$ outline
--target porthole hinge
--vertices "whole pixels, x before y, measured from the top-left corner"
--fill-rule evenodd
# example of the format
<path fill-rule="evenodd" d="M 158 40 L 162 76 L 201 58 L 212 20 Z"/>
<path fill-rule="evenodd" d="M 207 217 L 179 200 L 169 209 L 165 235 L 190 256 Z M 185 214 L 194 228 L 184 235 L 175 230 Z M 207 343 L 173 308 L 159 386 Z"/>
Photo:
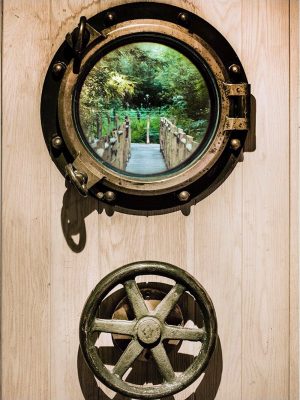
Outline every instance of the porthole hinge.
<path fill-rule="evenodd" d="M 228 83 L 224 82 L 224 87 L 225 93 L 227 97 L 234 96 L 248 96 L 250 93 L 250 85 L 246 83 L 237 83 L 239 84 Z"/>
<path fill-rule="evenodd" d="M 231 99 L 231 103 L 232 105 L 230 115 L 226 116 L 225 125 L 225 131 L 242 130 L 250 130 L 250 100 L 250 85 L 246 83 L 225 83 L 223 84 L 224 90 L 226 96 Z"/>
<path fill-rule="evenodd" d="M 249 120 L 246 118 L 236 118 L 228 117 L 227 115 L 225 122 L 225 130 L 229 131 L 234 130 L 248 130 L 249 128 Z"/>

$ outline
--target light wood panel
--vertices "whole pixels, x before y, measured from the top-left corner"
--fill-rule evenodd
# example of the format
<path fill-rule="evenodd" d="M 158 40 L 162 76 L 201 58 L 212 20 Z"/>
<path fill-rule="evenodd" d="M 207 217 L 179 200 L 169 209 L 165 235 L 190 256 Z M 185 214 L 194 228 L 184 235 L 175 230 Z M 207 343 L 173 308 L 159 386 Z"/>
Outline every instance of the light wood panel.
<path fill-rule="evenodd" d="M 198 14 L 216 27 L 230 42 L 243 62 L 257 102 L 257 151 L 246 155 L 244 164 L 239 164 L 231 176 L 216 192 L 193 208 L 189 218 L 178 213 L 162 216 L 140 217 L 117 214 L 110 216 L 100 210 L 95 200 L 83 200 L 72 190 L 66 190 L 64 181 L 48 157 L 39 122 L 40 91 L 46 70 L 55 50 L 77 23 L 81 15 L 91 16 L 110 5 L 124 4 L 121 0 L 99 1 L 59 0 L 5 0 L 4 5 L 3 126 L 3 228 L 2 359 L 4 363 L 2 393 L 3 400 L 83 400 L 94 400 L 114 395 L 110 391 L 100 392 L 82 364 L 84 388 L 80 388 L 77 366 L 79 318 L 86 299 L 97 282 L 113 269 L 129 262 L 151 259 L 171 262 L 189 271 L 204 285 L 214 302 L 217 314 L 221 346 L 209 382 L 197 389 L 190 399 L 201 400 L 297 400 L 297 335 L 290 335 L 290 330 L 297 329 L 297 281 L 298 271 L 297 246 L 298 212 L 296 204 L 298 185 L 297 137 L 294 105 L 297 64 L 295 53 L 288 51 L 296 47 L 297 5 L 296 0 L 250 0 L 171 0 L 166 3 L 182 6 Z M 189 390 L 176 396 L 176 400 L 184 400 L 191 394 Z M 222 378 L 218 389 L 218 377 L 223 367 Z"/>
<path fill-rule="evenodd" d="M 214 193 L 195 207 L 194 260 L 192 272 L 206 288 L 210 294 L 215 305 L 218 321 L 218 328 L 222 351 L 222 360 L 223 366 L 222 379 L 216 399 L 240 399 L 241 393 L 241 270 L 242 244 L 242 175 L 241 171 L 242 165 L 238 164 L 234 172 L 226 182 Z M 205 19 L 216 27 L 229 41 L 240 57 L 241 51 L 241 10 L 242 4 L 240 0 L 228 1 L 215 1 L 209 2 L 201 1 L 199 5 L 200 13 Z"/>
<path fill-rule="evenodd" d="M 17 2 L 6 1 L 4 5 L 3 36 L 3 119 L 3 133 L 2 152 L 3 156 L 2 205 L 3 214 L 2 225 L 3 238 L 2 245 L 2 357 L 3 361 L 2 378 L 2 399 L 8 400 L 23 399 L 50 399 L 50 320 L 49 316 L 50 266 L 50 162 L 41 132 L 39 110 L 39 103 L 43 73 L 49 49 L 49 2 L 31 1 Z"/>
<path fill-rule="evenodd" d="M 299 262 L 299 149 L 299 96 L 300 92 L 299 77 L 299 52 L 294 50 L 299 48 L 299 2 L 295 0 L 290 1 L 290 44 L 289 48 L 290 62 L 290 400 L 298 400 L 299 396 L 299 383 L 300 379 L 299 370 L 299 268 L 298 270 Z"/>
<path fill-rule="evenodd" d="M 242 394 L 243 398 L 289 399 L 289 189 L 289 44 L 289 1 L 249 1 L 244 0 L 243 4 L 243 46 L 242 55 L 257 102 L 257 151 L 249 156 L 243 170 L 243 260 L 242 283 Z"/>
<path fill-rule="evenodd" d="M 2 62 L 3 34 L 2 36 L 3 28 L 3 5 L 0 1 L 0 44 L 1 48 L 0 61 L 0 94 L 1 92 L 0 99 L 0 201 L 2 205 L 2 134 L 3 136 L 2 128 Z M 0 221 L 1 225 L 0 232 L 0 254 L 2 254 L 2 208 L 0 205 Z M 2 259 L 0 256 L 0 271 L 1 269 L 0 278 L 0 296 L 2 299 Z M 0 344 L 0 373 L 2 376 L 1 372 L 3 367 L 2 348 Z M 2 392 L 2 377 L 0 377 L 0 395 Z M 2 342 L 2 333 L 0 329 L 0 343 Z"/>

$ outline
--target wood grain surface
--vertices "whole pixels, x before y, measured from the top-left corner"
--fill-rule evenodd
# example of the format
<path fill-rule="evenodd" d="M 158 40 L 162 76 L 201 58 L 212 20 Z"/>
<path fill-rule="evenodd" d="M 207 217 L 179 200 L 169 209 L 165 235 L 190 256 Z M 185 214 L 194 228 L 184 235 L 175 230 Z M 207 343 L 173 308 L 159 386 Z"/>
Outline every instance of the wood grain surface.
<path fill-rule="evenodd" d="M 41 128 L 39 111 L 41 91 L 45 74 L 54 53 L 65 37 L 77 25 L 80 15 L 89 17 L 110 6 L 124 4 L 125 0 L 3 0 L 3 65 L 2 176 L 2 346 L 1 395 L 3 400 L 73 400 L 124 399 L 96 382 L 85 365 L 79 352 L 78 325 L 84 303 L 97 282 L 114 269 L 127 263 L 142 260 L 158 260 L 172 263 L 190 272 L 207 290 L 215 306 L 218 320 L 220 343 L 205 378 L 174 397 L 178 400 L 298 400 L 298 203 L 298 70 L 298 2 L 294 0 L 173 0 L 164 2 L 183 7 L 198 14 L 212 24 L 228 39 L 243 63 L 257 103 L 257 150 L 253 153 L 245 153 L 245 159 L 219 189 L 192 209 L 190 216 L 185 217 L 180 212 L 161 216 L 141 217 L 119 214 L 109 215 L 92 199 L 82 200 L 73 189 L 65 186 L 65 182 L 48 155 Z"/>

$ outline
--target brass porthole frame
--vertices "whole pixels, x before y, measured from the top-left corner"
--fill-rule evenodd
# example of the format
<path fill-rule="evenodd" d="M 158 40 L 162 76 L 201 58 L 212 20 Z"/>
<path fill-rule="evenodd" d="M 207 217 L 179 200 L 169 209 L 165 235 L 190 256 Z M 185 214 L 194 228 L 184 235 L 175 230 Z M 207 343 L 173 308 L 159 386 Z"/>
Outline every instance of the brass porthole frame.
<path fill-rule="evenodd" d="M 118 211 L 134 214 L 160 214 L 180 209 L 188 214 L 189 207 L 208 195 L 218 187 L 227 177 L 241 158 L 246 138 L 250 130 L 250 88 L 240 62 L 227 41 L 212 27 L 199 17 L 179 8 L 165 4 L 143 2 L 119 6 L 99 14 L 87 21 L 82 17 L 79 26 L 60 48 L 49 67 L 44 86 L 42 98 L 42 122 L 45 139 L 53 159 L 61 172 L 74 182 L 78 190 L 85 196 L 89 193 Z M 85 71 L 90 68 L 91 60 L 106 47 L 116 42 L 121 44 L 130 38 L 131 42 L 142 36 L 159 35 L 167 41 L 176 38 L 179 47 L 186 46 L 200 58 L 210 74 L 217 93 L 215 116 L 215 125 L 212 124 L 211 140 L 184 164 L 165 173 L 152 176 L 134 176 L 114 169 L 96 159 L 83 141 L 74 114 L 74 94 Z M 87 34 L 86 43 L 79 49 L 73 39 L 83 33 L 84 28 Z M 55 122 L 48 122 L 51 115 Z M 216 42 L 215 47 L 209 41 Z M 55 94 L 50 100 L 51 92 Z"/>
<path fill-rule="evenodd" d="M 187 181 L 192 182 L 199 178 L 214 165 L 228 141 L 228 135 L 224 129 L 230 106 L 229 100 L 225 93 L 224 82 L 228 80 L 226 72 L 222 67 L 218 58 L 214 53 L 212 49 L 208 49 L 200 38 L 196 39 L 184 29 L 165 21 L 147 20 L 141 20 L 138 24 L 128 21 L 117 27 L 112 27 L 105 32 L 106 38 L 91 49 L 84 57 L 81 62 L 82 71 L 92 56 L 111 41 L 139 33 L 157 33 L 170 37 L 174 36 L 179 40 L 189 44 L 204 60 L 214 73 L 220 96 L 223 100 L 217 132 L 203 155 L 197 160 L 180 171 L 150 179 L 141 177 L 137 178 L 117 172 L 94 159 L 80 139 L 72 115 L 72 105 L 73 91 L 81 75 L 73 72 L 73 62 L 68 67 L 62 81 L 58 102 L 58 115 L 63 138 L 75 160 L 73 164 L 75 168 L 86 173 L 88 178 L 87 183 L 88 189 L 102 179 L 106 179 L 110 186 L 119 188 L 126 193 L 156 195 L 183 187 Z"/>

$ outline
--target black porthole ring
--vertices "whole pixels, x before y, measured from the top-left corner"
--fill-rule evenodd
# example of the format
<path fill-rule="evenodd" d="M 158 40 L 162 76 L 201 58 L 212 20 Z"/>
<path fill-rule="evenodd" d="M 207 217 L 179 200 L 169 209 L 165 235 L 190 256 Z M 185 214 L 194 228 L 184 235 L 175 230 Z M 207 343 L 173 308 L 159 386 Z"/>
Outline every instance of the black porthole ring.
<path fill-rule="evenodd" d="M 99 193 L 105 193 L 112 190 L 116 195 L 108 202 L 117 211 L 133 214 L 143 215 L 168 213 L 181 209 L 187 209 L 214 191 L 228 176 L 234 168 L 239 160 L 249 129 L 242 130 L 231 130 L 228 135 L 230 139 L 216 163 L 203 175 L 197 179 L 189 181 L 172 191 L 150 195 L 123 192 L 121 188 L 103 181 L 88 189 L 90 193 L 99 199 Z M 247 80 L 243 67 L 235 52 L 225 38 L 213 27 L 197 15 L 176 7 L 165 4 L 141 2 L 119 6 L 108 10 L 114 17 L 111 22 L 107 17 L 108 9 L 91 18 L 87 22 L 92 28 L 100 32 L 115 24 L 119 24 L 129 20 L 144 19 L 152 19 L 174 23 L 199 36 L 215 52 L 222 63 L 227 75 L 226 83 L 239 84 L 246 84 Z M 51 63 L 46 76 L 42 95 L 41 112 L 42 124 L 45 140 L 51 156 L 61 173 L 65 175 L 65 166 L 74 161 L 74 157 L 63 143 L 59 149 L 52 144 L 56 136 L 62 136 L 58 120 L 57 104 L 61 83 L 61 77 L 54 74 L 53 69 L 55 64 L 60 63 L 67 68 L 75 55 L 66 40 L 58 50 Z M 230 140 L 238 138 L 240 143 L 238 150 L 231 147 Z M 187 200 L 181 201 L 179 194 L 184 191 L 190 195 Z M 98 42 L 101 38 L 91 41 L 85 51 L 86 52 Z M 250 89 L 247 96 L 247 115 L 249 118 L 250 110 L 249 103 Z M 235 64 L 238 68 L 238 74 L 229 67 Z M 188 18 L 180 18 L 183 12 Z M 101 200 L 106 202 L 105 197 Z"/>

